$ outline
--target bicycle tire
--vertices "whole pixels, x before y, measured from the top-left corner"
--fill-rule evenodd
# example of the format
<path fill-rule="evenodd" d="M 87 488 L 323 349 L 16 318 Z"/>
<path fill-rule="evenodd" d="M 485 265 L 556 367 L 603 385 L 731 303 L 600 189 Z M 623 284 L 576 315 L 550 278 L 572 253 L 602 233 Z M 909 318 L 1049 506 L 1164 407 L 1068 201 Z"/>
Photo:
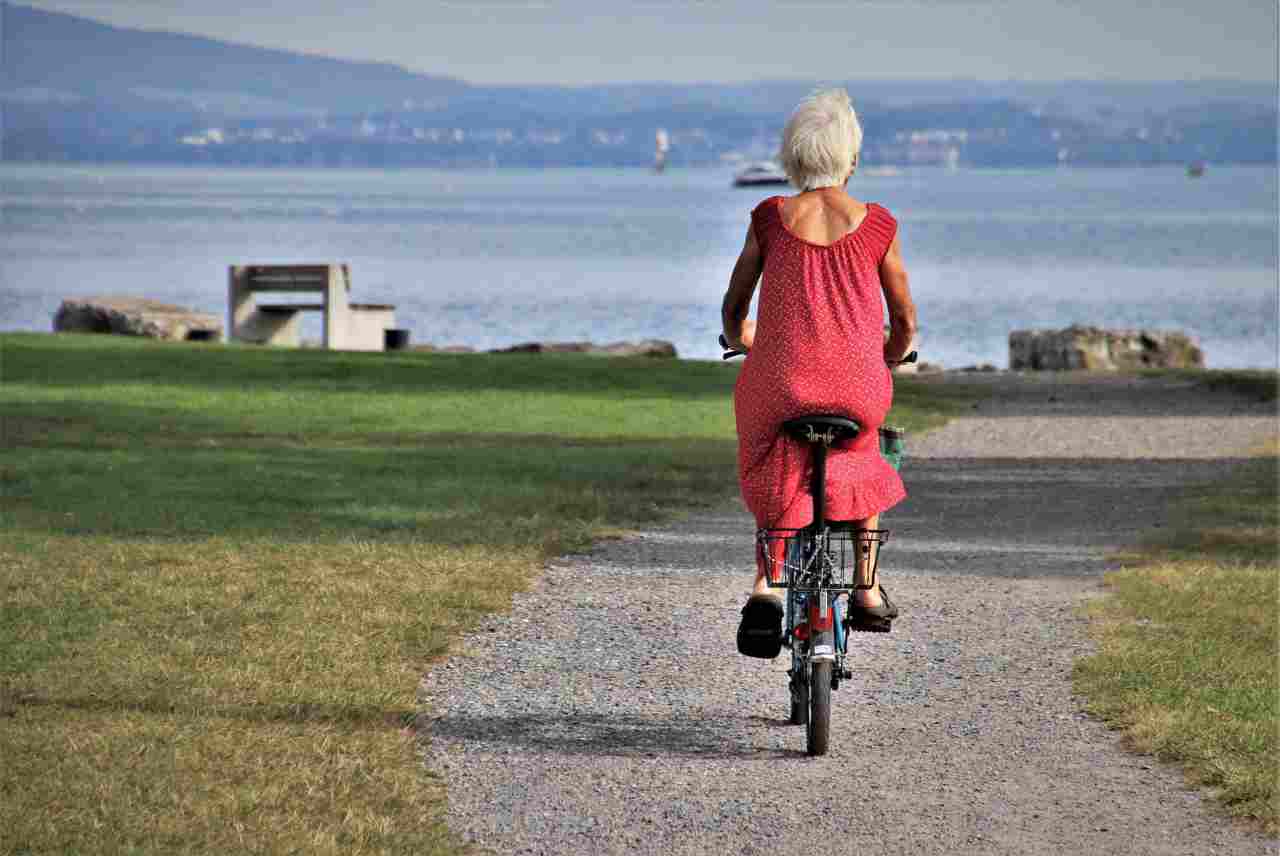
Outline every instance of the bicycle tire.
<path fill-rule="evenodd" d="M 833 664 L 829 661 L 820 661 L 812 664 L 808 689 L 810 705 L 807 730 L 807 751 L 810 756 L 821 756 L 827 753 L 829 743 L 832 672 Z"/>
<path fill-rule="evenodd" d="M 803 669 L 804 662 L 797 649 L 798 644 L 793 634 L 795 627 L 800 623 L 799 616 L 801 609 L 800 599 L 794 589 L 788 589 L 786 615 L 788 639 L 788 646 L 791 652 L 791 679 L 789 683 L 790 706 L 789 721 L 791 725 L 807 725 L 809 710 L 809 694 L 806 682 L 807 676 Z"/>
<path fill-rule="evenodd" d="M 807 725 L 809 720 L 810 704 L 810 694 L 809 687 L 803 675 L 793 673 L 790 688 L 790 713 L 789 720 L 792 725 Z"/>

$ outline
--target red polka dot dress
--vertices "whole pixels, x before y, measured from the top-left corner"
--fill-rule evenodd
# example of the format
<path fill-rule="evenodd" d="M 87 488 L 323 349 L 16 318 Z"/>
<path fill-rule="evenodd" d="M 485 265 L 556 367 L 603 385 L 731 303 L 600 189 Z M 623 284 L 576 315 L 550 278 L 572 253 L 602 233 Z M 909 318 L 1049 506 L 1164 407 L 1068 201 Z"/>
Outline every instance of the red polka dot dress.
<path fill-rule="evenodd" d="M 866 216 L 856 229 L 827 247 L 807 242 L 788 231 L 781 219 L 782 196 L 766 199 L 752 213 L 752 228 L 764 259 L 755 342 L 741 370 L 734 397 L 739 444 L 739 474 L 743 498 L 761 528 L 800 528 L 812 522 L 807 445 L 784 434 L 781 423 L 791 418 L 813 413 L 840 414 L 857 420 L 865 429 L 848 448 L 830 450 L 827 467 L 827 518 L 834 520 L 863 519 L 892 507 L 907 496 L 900 477 L 879 453 L 877 432 L 892 402 L 892 377 L 883 357 L 884 316 L 879 267 L 896 233 L 897 222 L 883 206 L 868 203 Z"/>

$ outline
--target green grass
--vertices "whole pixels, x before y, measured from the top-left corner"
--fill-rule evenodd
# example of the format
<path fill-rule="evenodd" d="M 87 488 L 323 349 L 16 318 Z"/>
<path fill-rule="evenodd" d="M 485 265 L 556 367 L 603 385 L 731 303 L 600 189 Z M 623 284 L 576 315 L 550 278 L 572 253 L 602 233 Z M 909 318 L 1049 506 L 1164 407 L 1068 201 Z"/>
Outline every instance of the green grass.
<path fill-rule="evenodd" d="M 485 612 L 504 609 L 548 557 L 678 512 L 736 501 L 736 462 L 731 393 L 737 369 L 722 364 L 541 355 L 343 354 L 202 345 L 168 345 L 116 337 L 5 334 L 0 343 L 0 852 L 455 852 L 459 847 L 442 825 L 443 787 L 424 772 L 413 722 L 416 685 L 424 667 Z M 893 421 L 920 431 L 967 407 L 976 392 L 901 379 Z M 743 532 L 744 574 L 749 567 L 749 532 Z"/>
<path fill-rule="evenodd" d="M 1280 675 L 1276 672 L 1280 647 L 1280 568 L 1278 536 L 1280 525 L 1277 497 L 1280 458 L 1273 447 L 1235 472 L 1224 483 L 1203 488 L 1181 508 L 1181 519 L 1172 533 L 1148 544 L 1140 553 L 1124 557 L 1124 568 L 1106 576 L 1111 595 L 1091 605 L 1092 630 L 1099 652 L 1076 665 L 1076 689 L 1088 698 L 1088 709 L 1122 731 L 1133 749 L 1183 766 L 1191 780 L 1209 788 L 1230 814 L 1257 822 L 1270 833 L 1280 829 Z"/>

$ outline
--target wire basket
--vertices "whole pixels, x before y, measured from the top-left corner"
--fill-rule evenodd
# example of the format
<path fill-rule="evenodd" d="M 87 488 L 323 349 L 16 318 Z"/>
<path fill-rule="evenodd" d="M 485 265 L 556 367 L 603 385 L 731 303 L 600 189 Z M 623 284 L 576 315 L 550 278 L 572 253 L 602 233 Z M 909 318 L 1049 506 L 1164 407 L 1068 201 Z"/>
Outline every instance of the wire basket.
<path fill-rule="evenodd" d="M 870 588 L 878 566 L 880 547 L 888 540 L 889 529 L 829 529 L 817 536 L 809 529 L 760 529 L 757 534 L 757 548 L 769 587 L 813 591 L 821 589 L 850 591 Z M 864 584 L 858 583 L 858 559 L 860 555 L 867 557 L 867 571 Z"/>

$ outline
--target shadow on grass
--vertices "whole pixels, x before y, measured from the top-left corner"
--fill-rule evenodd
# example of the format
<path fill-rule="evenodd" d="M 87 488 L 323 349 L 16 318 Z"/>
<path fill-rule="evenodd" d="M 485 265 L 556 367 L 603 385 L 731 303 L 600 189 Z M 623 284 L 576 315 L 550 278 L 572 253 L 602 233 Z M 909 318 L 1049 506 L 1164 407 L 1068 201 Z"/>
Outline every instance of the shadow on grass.
<path fill-rule="evenodd" d="M 8 334 L 3 339 L 5 381 L 80 388 L 137 383 L 243 391 L 274 389 L 286 382 L 291 389 L 324 391 L 439 393 L 490 390 L 526 393 L 561 392 L 692 398 L 723 395 L 731 389 L 736 370 L 710 362 L 665 360 L 648 358 L 608 358 L 569 354 L 518 355 L 412 353 L 364 353 L 163 343 L 109 336 Z"/>
<path fill-rule="evenodd" d="M 803 751 L 751 745 L 738 736 L 739 720 L 711 716 L 697 717 L 676 715 L 665 717 L 624 714 L 524 714 L 520 715 L 454 715 L 426 721 L 422 729 L 432 736 L 446 740 L 501 745 L 515 745 L 534 750 L 561 754 L 615 757 L 668 757 L 711 760 L 804 757 Z"/>
<path fill-rule="evenodd" d="M 445 545 L 529 543 L 554 520 L 552 538 L 587 525 L 657 520 L 663 507 L 696 507 L 708 497 L 733 491 L 735 446 L 732 441 L 691 439 L 621 441 L 529 435 L 465 435 L 446 433 L 395 437 L 385 446 L 344 446 L 340 439 L 320 438 L 324 445 L 293 445 L 286 439 L 209 436 L 201 446 L 169 446 L 149 441 L 157 433 L 122 438 L 118 447 L 108 438 L 44 437 L 53 446 L 12 445 L 0 452 L 0 510 L 20 529 L 67 534 L 186 539 L 217 535 L 269 537 L 280 540 L 330 538 L 426 540 Z"/>

